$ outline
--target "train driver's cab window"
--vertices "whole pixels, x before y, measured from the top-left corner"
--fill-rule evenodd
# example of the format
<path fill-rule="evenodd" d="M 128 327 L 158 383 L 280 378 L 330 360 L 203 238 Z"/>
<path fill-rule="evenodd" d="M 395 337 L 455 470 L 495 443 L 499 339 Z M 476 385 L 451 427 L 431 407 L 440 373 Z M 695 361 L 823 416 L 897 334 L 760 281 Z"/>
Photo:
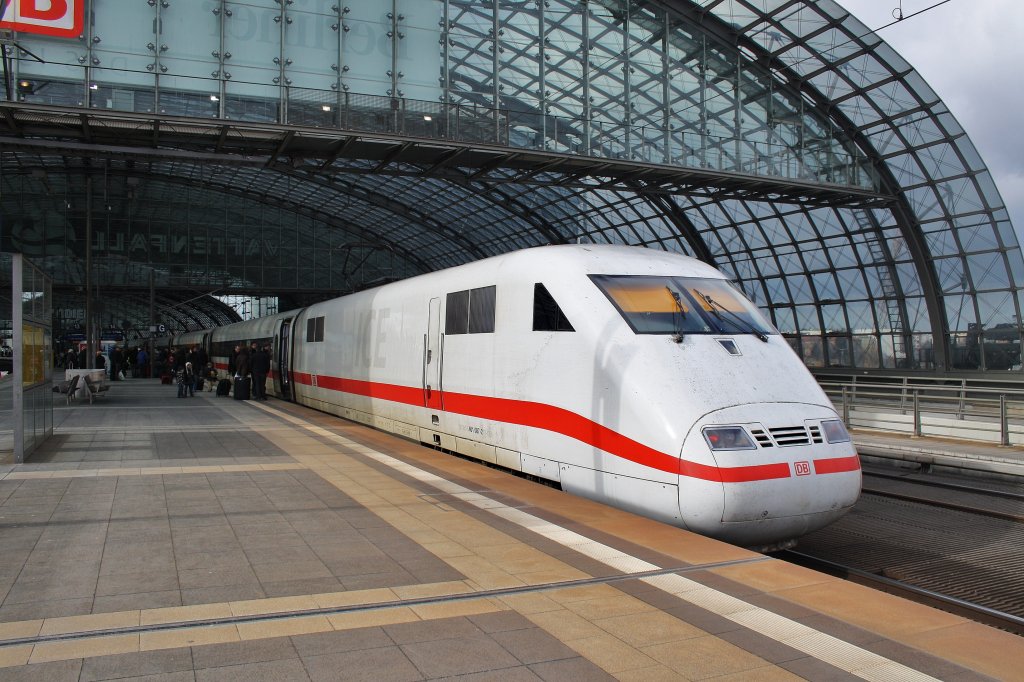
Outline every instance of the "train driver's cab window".
<path fill-rule="evenodd" d="M 306 342 L 322 342 L 324 339 L 324 323 L 325 319 L 324 315 L 319 317 L 307 319 L 306 332 Z"/>
<path fill-rule="evenodd" d="M 534 291 L 533 320 L 533 331 L 564 331 L 571 332 L 576 331 L 567 319 L 559 306 L 547 289 L 542 283 L 536 283 Z"/>
<path fill-rule="evenodd" d="M 450 335 L 457 334 L 493 333 L 495 329 L 496 286 L 490 286 L 475 289 L 449 293 L 446 299 L 445 333 Z"/>
<path fill-rule="evenodd" d="M 754 305 L 736 288 L 726 281 L 717 279 L 662 276 L 625 276 L 591 275 L 591 279 L 605 294 L 636 333 L 641 334 L 746 334 L 765 335 L 778 333 Z"/>

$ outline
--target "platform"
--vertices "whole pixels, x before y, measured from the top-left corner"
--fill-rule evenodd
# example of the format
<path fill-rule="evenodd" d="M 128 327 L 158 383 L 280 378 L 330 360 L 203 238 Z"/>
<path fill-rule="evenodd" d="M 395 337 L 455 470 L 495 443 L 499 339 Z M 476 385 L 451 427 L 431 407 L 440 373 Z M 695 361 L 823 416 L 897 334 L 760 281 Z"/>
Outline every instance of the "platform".
<path fill-rule="evenodd" d="M 1024 477 L 1024 448 L 1019 446 L 1005 447 L 990 443 L 930 437 L 919 437 L 878 431 L 852 430 L 852 434 L 858 451 L 862 458 L 870 458 L 908 463 L 970 474 L 991 475 L 1005 477 Z"/>
<path fill-rule="evenodd" d="M 944 613 L 588 501 L 367 428 L 282 402 L 236 401 L 206 393 L 178 400 L 175 388 L 149 379 L 114 383 L 105 402 L 55 406 L 56 435 L 25 465 L 0 469 L 0 680 L 213 679 L 434 679 L 448 677 L 513 680 L 806 679 L 1011 679 L 1024 661 L 1024 639 Z"/>

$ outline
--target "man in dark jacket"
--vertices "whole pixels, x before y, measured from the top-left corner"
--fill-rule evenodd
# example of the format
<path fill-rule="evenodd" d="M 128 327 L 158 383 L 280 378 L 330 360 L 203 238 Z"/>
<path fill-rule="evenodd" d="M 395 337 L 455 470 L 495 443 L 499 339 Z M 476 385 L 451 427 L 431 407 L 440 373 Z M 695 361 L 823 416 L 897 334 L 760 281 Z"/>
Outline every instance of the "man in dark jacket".
<path fill-rule="evenodd" d="M 237 347 L 237 352 L 235 356 L 235 360 L 234 375 L 238 377 L 245 377 L 249 375 L 250 371 L 250 357 L 247 346 L 242 344 Z"/>
<path fill-rule="evenodd" d="M 240 344 L 235 360 L 234 378 L 234 386 L 233 390 L 235 399 L 249 399 L 252 395 L 251 389 L 249 383 L 251 379 L 249 375 L 251 371 L 251 357 L 245 344 Z"/>
<path fill-rule="evenodd" d="M 252 358 L 253 397 L 257 400 L 267 400 L 266 389 L 266 381 L 271 368 L 271 357 L 267 347 L 265 346 L 256 349 Z"/>
<path fill-rule="evenodd" d="M 110 352 L 110 362 L 111 366 L 110 375 L 110 380 L 113 381 L 119 380 L 119 374 L 123 366 L 123 356 L 119 346 L 114 346 Z"/>

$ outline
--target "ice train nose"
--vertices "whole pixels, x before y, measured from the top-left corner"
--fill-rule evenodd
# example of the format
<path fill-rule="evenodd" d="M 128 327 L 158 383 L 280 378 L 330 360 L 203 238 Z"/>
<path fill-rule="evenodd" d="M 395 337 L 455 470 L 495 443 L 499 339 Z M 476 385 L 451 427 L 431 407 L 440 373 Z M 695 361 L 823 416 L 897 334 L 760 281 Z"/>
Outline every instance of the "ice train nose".
<path fill-rule="evenodd" d="M 831 523 L 851 508 L 859 496 L 861 482 L 859 461 L 850 441 L 833 443 L 822 435 L 821 422 L 835 419 L 835 414 L 819 406 L 799 406 L 800 420 L 793 420 L 794 405 L 755 406 L 762 421 L 752 422 L 750 409 L 731 408 L 712 415 L 690 433 L 684 446 L 684 453 L 712 462 L 719 480 L 697 480 L 680 475 L 680 504 L 684 521 L 691 529 L 739 544 L 766 545 L 805 534 Z M 789 426 L 771 428 L 762 424 L 780 422 Z"/>

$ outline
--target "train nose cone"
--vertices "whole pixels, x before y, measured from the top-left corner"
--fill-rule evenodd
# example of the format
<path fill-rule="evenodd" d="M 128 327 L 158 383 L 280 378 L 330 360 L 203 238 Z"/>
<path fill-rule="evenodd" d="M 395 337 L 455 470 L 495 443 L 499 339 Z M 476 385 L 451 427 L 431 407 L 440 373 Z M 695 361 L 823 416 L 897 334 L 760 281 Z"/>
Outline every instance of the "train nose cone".
<path fill-rule="evenodd" d="M 842 516 L 857 500 L 860 490 L 860 466 L 851 442 L 830 443 L 821 435 L 820 422 L 836 418 L 835 413 L 825 407 L 813 405 L 760 405 L 730 408 L 711 414 L 689 434 L 683 451 L 701 448 L 713 459 L 719 472 L 722 503 L 717 527 L 708 534 L 738 544 L 763 547 L 779 545 L 824 526 Z M 704 434 L 705 427 L 715 428 L 722 425 L 739 426 L 750 436 L 749 443 L 730 440 L 728 449 L 713 449 Z M 685 505 L 684 492 L 687 482 L 680 478 L 681 507 Z"/>

